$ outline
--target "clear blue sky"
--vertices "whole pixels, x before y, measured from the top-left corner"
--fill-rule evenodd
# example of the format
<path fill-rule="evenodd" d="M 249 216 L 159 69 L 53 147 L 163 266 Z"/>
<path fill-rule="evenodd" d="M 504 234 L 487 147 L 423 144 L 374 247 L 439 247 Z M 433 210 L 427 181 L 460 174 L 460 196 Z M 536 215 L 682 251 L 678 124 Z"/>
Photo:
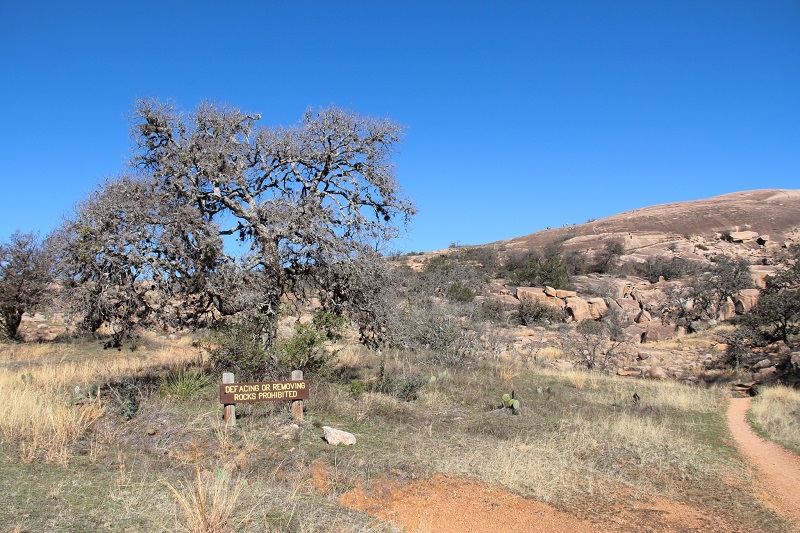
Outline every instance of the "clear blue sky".
<path fill-rule="evenodd" d="M 32 0 L 2 3 L 0 41 L 0 182 L 4 199 L 0 213 L 0 241 L 17 229 L 45 234 L 104 177 L 120 173 L 131 150 L 126 116 L 139 96 L 174 100 L 187 111 L 204 99 L 228 103 L 263 115 L 265 124 L 294 124 L 306 108 L 335 104 L 361 113 L 391 117 L 407 126 L 407 136 L 396 159 L 398 181 L 420 210 L 406 238 L 396 243 L 397 249 L 421 251 L 447 247 L 451 243 L 480 244 L 659 203 L 696 199 L 741 190 L 761 188 L 800 188 L 800 3 L 796 1 L 505 1 L 501 2 L 369 1 L 117 1 L 45 2 Z"/>

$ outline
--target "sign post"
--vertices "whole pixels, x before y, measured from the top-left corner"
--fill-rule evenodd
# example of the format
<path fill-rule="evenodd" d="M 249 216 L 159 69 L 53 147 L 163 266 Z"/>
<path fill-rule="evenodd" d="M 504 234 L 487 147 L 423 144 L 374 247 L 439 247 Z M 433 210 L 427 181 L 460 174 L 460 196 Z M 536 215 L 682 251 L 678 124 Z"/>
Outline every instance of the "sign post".
<path fill-rule="evenodd" d="M 303 400 L 301 399 L 291 401 L 291 413 L 294 420 L 299 421 L 303 421 Z M 300 370 L 294 370 L 291 374 L 291 381 L 303 381 L 303 372 Z"/>
<path fill-rule="evenodd" d="M 225 406 L 224 419 L 227 426 L 235 426 L 235 403 L 249 403 L 267 401 L 292 401 L 291 409 L 294 420 L 302 420 L 303 412 L 303 399 L 309 399 L 309 382 L 302 379 L 302 371 L 293 371 L 291 381 L 234 383 L 234 373 L 224 373 L 222 382 L 220 386 L 220 402 Z"/>
<path fill-rule="evenodd" d="M 225 422 L 227 427 L 236 426 L 236 408 L 235 403 L 224 403 L 224 409 L 223 418 Z M 234 374 L 230 372 L 225 372 L 222 379 L 223 386 L 226 384 L 230 384 L 234 383 Z"/>

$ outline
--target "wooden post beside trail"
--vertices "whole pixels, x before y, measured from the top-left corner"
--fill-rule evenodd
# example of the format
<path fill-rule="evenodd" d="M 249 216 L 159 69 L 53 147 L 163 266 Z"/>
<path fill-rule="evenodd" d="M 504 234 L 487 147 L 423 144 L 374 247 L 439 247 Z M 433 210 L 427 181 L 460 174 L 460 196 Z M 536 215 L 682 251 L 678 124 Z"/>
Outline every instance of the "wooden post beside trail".
<path fill-rule="evenodd" d="M 227 427 L 236 426 L 236 408 L 235 404 L 224 404 L 224 411 L 223 418 L 225 422 Z M 235 383 L 234 374 L 230 372 L 225 372 L 227 373 L 223 373 L 222 383 L 224 384 Z"/>
<path fill-rule="evenodd" d="M 299 421 L 303 421 L 303 400 L 295 400 L 291 402 L 291 413 L 294 420 Z M 291 372 L 291 381 L 299 381 L 303 380 L 303 372 L 300 370 L 295 370 Z"/>

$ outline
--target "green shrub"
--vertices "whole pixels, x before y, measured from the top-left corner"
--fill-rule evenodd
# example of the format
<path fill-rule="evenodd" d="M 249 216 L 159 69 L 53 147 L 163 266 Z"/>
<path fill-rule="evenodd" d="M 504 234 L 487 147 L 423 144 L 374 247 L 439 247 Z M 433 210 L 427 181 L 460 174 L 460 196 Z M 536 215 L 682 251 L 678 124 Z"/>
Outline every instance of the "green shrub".
<path fill-rule="evenodd" d="M 697 273 L 699 268 L 697 263 L 691 261 L 680 257 L 650 256 L 645 263 L 636 263 L 634 273 L 643 277 L 652 283 L 657 283 L 662 276 L 666 280 L 676 279 Z"/>
<path fill-rule="evenodd" d="M 210 363 L 220 371 L 235 373 L 237 381 L 254 381 L 286 379 L 293 370 L 303 371 L 306 376 L 327 374 L 331 369 L 333 354 L 323 348 L 323 342 L 337 331 L 345 323 L 338 316 L 330 313 L 319 313 L 311 323 L 298 325 L 293 335 L 289 338 L 266 348 L 261 345 L 260 332 L 254 327 L 244 324 L 230 324 L 218 330 L 206 341 L 209 345 Z"/>
<path fill-rule="evenodd" d="M 324 311 L 319 311 L 314 316 L 312 322 L 313 328 L 324 335 L 328 339 L 337 339 L 341 338 L 341 334 L 347 322 L 345 317 L 335 313 Z"/>
<path fill-rule="evenodd" d="M 204 374 L 202 370 L 196 369 L 187 369 L 185 370 L 173 370 L 159 379 L 159 390 L 168 395 L 183 398 L 189 398 L 206 386 L 212 381 L 211 376 Z"/>
<path fill-rule="evenodd" d="M 331 370 L 332 354 L 323 349 L 322 345 L 326 334 L 316 329 L 313 324 L 300 324 L 292 337 L 275 345 L 270 351 L 274 353 L 278 361 L 286 374 L 294 370 L 300 370 L 307 376 L 325 374 Z"/>
<path fill-rule="evenodd" d="M 429 382 L 429 378 L 424 375 L 418 374 L 412 374 L 414 375 L 406 376 L 398 381 L 393 395 L 399 399 L 408 402 L 416 400 L 418 396 L 418 392 L 423 386 Z"/>
<path fill-rule="evenodd" d="M 558 255 L 554 255 L 544 258 L 534 253 L 523 257 L 510 260 L 506 266 L 513 284 L 527 286 L 539 286 L 546 285 L 561 289 L 572 289 L 569 273 L 569 267 L 562 257 Z"/>
<path fill-rule="evenodd" d="M 555 307 L 539 301 L 522 301 L 517 308 L 517 318 L 520 324 L 525 326 L 542 325 L 547 325 L 555 323 L 564 322 L 565 316 L 563 311 Z"/>
<path fill-rule="evenodd" d="M 417 399 L 419 390 L 430 381 L 430 378 L 421 374 L 414 374 L 398 378 L 395 378 L 388 375 L 385 368 L 385 360 L 382 360 L 379 368 L 379 372 L 373 390 L 376 392 L 393 396 L 403 401 L 409 402 Z"/>
<path fill-rule="evenodd" d="M 221 327 L 203 341 L 208 347 L 210 364 L 221 372 L 234 372 L 237 380 L 242 382 L 255 381 L 260 381 L 266 378 L 285 378 L 285 376 L 278 376 L 277 362 L 273 360 L 261 344 L 259 333 L 246 324 L 231 323 Z"/>
<path fill-rule="evenodd" d="M 354 379 L 350 381 L 348 386 L 348 390 L 351 396 L 357 399 L 362 396 L 366 389 L 363 383 L 360 380 Z"/>
<path fill-rule="evenodd" d="M 478 320 L 488 321 L 500 324 L 503 324 L 507 322 L 507 310 L 508 304 L 489 298 L 482 302 L 478 309 L 477 316 Z"/>
<path fill-rule="evenodd" d="M 449 285 L 446 292 L 446 295 L 449 300 L 456 302 L 468 303 L 473 301 L 475 297 L 474 292 L 466 285 L 460 282 L 456 282 Z"/>

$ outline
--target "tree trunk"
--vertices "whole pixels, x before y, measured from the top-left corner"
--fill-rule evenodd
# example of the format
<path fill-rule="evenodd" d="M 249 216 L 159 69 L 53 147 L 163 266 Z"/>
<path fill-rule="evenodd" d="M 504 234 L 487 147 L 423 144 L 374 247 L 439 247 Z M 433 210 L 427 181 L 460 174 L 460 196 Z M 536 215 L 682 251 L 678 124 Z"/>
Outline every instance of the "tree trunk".
<path fill-rule="evenodd" d="M 3 328 L 5 336 L 10 340 L 16 340 L 18 331 L 24 311 L 15 307 L 8 309 L 4 309 L 2 313 L 3 317 Z"/>

